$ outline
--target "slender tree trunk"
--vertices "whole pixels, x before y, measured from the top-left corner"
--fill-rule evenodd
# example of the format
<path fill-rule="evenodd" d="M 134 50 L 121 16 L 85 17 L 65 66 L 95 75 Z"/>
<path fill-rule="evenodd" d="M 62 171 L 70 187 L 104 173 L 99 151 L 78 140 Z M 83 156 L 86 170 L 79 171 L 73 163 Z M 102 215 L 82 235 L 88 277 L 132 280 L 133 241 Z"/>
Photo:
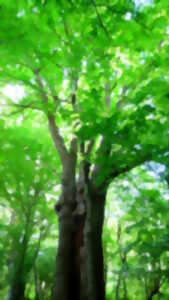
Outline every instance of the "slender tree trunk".
<path fill-rule="evenodd" d="M 148 290 L 148 295 L 146 296 L 146 300 L 152 300 L 154 296 L 159 294 L 160 288 L 160 279 L 158 279 L 154 282 L 154 286 L 149 292 Z"/>
<path fill-rule="evenodd" d="M 24 299 L 25 287 L 26 286 L 25 283 L 22 278 L 16 278 L 15 281 L 12 286 L 10 291 L 8 295 L 8 300 L 22 300 Z"/>
<path fill-rule="evenodd" d="M 28 218 L 27 222 L 26 229 L 25 233 L 23 237 L 23 241 L 22 241 L 20 253 L 17 254 L 18 257 L 16 261 L 14 263 L 17 265 L 14 265 L 13 279 L 10 290 L 8 296 L 8 300 L 23 300 L 24 298 L 26 283 L 25 281 L 24 266 L 25 257 L 28 243 L 28 234 L 29 218 Z"/>
<path fill-rule="evenodd" d="M 36 266 L 34 266 L 33 271 L 34 275 L 34 279 L 35 291 L 35 300 L 40 300 L 40 294 L 39 287 L 38 276 L 36 268 Z"/>
<path fill-rule="evenodd" d="M 115 300 L 119 300 L 120 289 L 121 283 L 121 272 L 118 276 L 118 278 L 115 292 Z"/>
<path fill-rule="evenodd" d="M 124 295 L 123 296 L 123 300 L 128 300 L 128 298 L 127 287 L 125 278 L 123 278 L 123 289 Z"/>

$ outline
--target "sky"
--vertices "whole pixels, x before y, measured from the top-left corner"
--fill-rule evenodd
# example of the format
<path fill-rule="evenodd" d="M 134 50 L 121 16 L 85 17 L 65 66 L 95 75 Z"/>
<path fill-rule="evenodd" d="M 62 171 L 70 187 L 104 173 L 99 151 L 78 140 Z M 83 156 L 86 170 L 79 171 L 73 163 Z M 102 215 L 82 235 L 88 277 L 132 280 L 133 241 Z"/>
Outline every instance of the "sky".
<path fill-rule="evenodd" d="M 153 1 L 151 0 L 135 0 L 135 4 L 138 6 L 143 5 L 147 5 L 152 4 Z"/>
<path fill-rule="evenodd" d="M 5 96 L 10 98 L 14 103 L 18 103 L 25 95 L 24 87 L 20 85 L 15 85 L 7 84 L 3 89 L 3 93 Z"/>

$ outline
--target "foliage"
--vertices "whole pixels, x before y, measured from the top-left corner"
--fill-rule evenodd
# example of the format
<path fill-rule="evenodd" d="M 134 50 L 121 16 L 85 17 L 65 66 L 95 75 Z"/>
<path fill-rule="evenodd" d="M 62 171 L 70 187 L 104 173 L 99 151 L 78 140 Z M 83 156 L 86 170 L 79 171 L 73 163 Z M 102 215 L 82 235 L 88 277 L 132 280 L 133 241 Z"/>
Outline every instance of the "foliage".
<path fill-rule="evenodd" d="M 0 188 L 0 263 L 2 267 L 2 278 L 0 284 L 0 298 L 5 299 L 19 267 L 22 262 L 21 258 L 23 253 L 24 261 L 22 266 L 26 288 L 26 296 L 33 300 L 38 289 L 41 299 L 49 299 L 54 268 L 55 247 L 57 243 L 57 221 L 53 207 L 59 196 L 63 165 L 52 143 L 48 128 L 51 115 L 69 153 L 71 143 L 76 137 L 78 149 L 76 170 L 82 160 L 81 145 L 87 148 L 91 142 L 93 146 L 87 158 L 88 164 L 100 166 L 102 170 L 97 178 L 98 185 L 105 181 L 107 185 L 111 183 L 108 194 L 108 202 L 103 239 L 105 255 L 108 298 L 117 300 L 127 295 L 130 299 L 145 299 L 153 290 L 154 285 L 160 280 L 160 291 L 162 299 L 167 299 L 169 292 L 167 279 L 168 275 L 168 182 L 168 149 L 169 115 L 169 43 L 168 39 L 169 27 L 169 8 L 167 0 L 153 1 L 126 1 L 70 0 L 48 1 L 20 0 L 22 1 L 0 0 L 0 54 L 1 58 L 0 75 L 0 132 L 0 173 L 1 177 Z M 162 164 L 167 169 L 161 174 L 158 170 Z M 120 214 L 114 216 L 115 211 Z"/>
<path fill-rule="evenodd" d="M 108 293 L 115 293 L 118 284 L 119 276 L 121 279 L 119 289 L 122 297 L 124 291 L 124 286 L 122 282 L 124 279 L 126 282 L 129 299 L 145 299 L 153 288 L 155 283 L 159 281 L 160 285 L 160 291 L 162 299 L 167 299 L 168 293 L 165 287 L 168 282 L 168 265 L 169 261 L 168 250 L 168 202 L 169 194 L 168 185 L 165 179 L 166 172 L 163 165 L 151 163 L 153 165 L 146 165 L 141 168 L 136 168 L 124 178 L 120 179 L 110 186 L 108 197 L 108 205 L 106 213 L 107 216 L 104 231 L 104 240 L 106 255 L 106 260 L 109 267 L 108 279 L 107 283 Z"/>

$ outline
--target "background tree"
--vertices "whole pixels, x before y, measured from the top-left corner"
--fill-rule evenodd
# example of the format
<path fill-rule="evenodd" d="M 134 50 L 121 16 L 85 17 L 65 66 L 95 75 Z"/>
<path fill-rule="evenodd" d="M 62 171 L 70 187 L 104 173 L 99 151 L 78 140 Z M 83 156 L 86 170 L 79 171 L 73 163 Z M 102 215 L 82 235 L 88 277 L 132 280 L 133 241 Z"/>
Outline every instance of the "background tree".
<path fill-rule="evenodd" d="M 3 274 L 6 274 L 8 281 L 4 278 L 5 284 L 9 285 L 8 299 L 19 299 L 23 300 L 26 295 L 26 289 L 30 274 L 33 270 L 41 248 L 41 244 L 46 239 L 51 237 L 56 238 L 56 227 L 54 233 L 52 227 L 57 225 L 54 215 L 52 203 L 56 200 L 52 194 L 53 189 L 56 185 L 56 171 L 47 172 L 50 164 L 57 169 L 57 160 L 51 156 L 51 151 L 46 151 L 46 147 L 48 143 L 48 137 L 44 146 L 36 142 L 36 138 L 40 135 L 40 130 L 33 133 L 27 128 L 22 128 L 13 122 L 13 126 L 5 128 L 1 123 L 1 178 L 0 191 L 2 215 L 1 227 L 2 231 L 2 237 L 0 241 L 1 245 L 6 251 L 3 250 L 2 261 L 4 268 Z M 50 205 L 47 201 L 50 196 Z"/>
<path fill-rule="evenodd" d="M 168 299 L 168 291 L 166 288 L 168 281 L 168 209 L 168 186 L 166 180 L 166 172 L 165 165 L 156 164 L 152 162 L 151 165 L 146 165 L 141 168 L 134 169 L 129 175 L 114 182 L 109 190 L 108 203 L 106 214 L 106 223 L 104 229 L 104 244 L 106 248 L 105 254 L 108 266 L 109 274 L 107 281 L 107 290 L 110 295 L 113 293 L 112 299 L 126 299 L 126 291 L 129 299 L 164 299 Z M 115 231 L 118 235 L 118 244 L 116 241 Z M 119 221 L 122 224 L 119 231 Z M 160 298 L 152 298 L 157 295 Z M 112 254 L 112 247 L 114 250 Z"/>

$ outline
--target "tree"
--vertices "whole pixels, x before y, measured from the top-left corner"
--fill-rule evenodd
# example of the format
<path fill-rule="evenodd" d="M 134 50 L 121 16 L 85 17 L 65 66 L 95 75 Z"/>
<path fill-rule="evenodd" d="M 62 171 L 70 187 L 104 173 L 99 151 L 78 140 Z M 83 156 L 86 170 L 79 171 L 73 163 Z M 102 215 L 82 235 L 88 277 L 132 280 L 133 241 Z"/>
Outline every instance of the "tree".
<path fill-rule="evenodd" d="M 164 165 L 152 163 L 132 170 L 123 180 L 123 176 L 115 181 L 111 186 L 109 190 L 108 205 L 106 212 L 106 219 L 107 225 L 104 229 L 104 244 L 106 248 L 106 259 L 109 271 L 108 282 L 109 286 L 108 290 L 108 294 L 116 294 L 116 299 L 126 299 L 126 293 L 129 299 L 154 299 L 153 297 L 158 295 L 165 299 L 169 296 L 165 287 L 168 281 L 168 200 L 168 186 L 165 179 L 168 156 L 162 159 L 167 163 Z M 118 243 L 115 242 L 116 237 L 115 233 L 117 231 Z M 112 248 L 115 251 L 112 253 Z"/>
<path fill-rule="evenodd" d="M 22 0 L 19 4 L 8 1 L 3 1 L 0 9 L 1 27 L 2 87 L 6 84 L 18 84 L 24 88 L 23 98 L 13 103 L 7 100 L 13 114 L 18 113 L 31 118 L 32 114 L 27 111 L 34 110 L 43 112 L 47 119 L 39 115 L 40 123 L 47 124 L 62 166 L 62 193 L 60 201 L 56 206 L 59 222 L 59 243 L 56 264 L 56 278 L 52 296 L 52 300 L 80 299 L 105 300 L 104 267 L 103 263 L 102 232 L 106 194 L 110 182 L 120 175 L 168 150 L 168 143 L 165 138 L 168 131 L 168 70 L 166 66 L 168 51 L 167 32 L 168 20 L 167 16 L 168 8 L 166 1 L 161 1 L 141 11 L 137 11 L 135 4 L 131 1 L 108 4 L 106 0 L 102 5 L 97 1 L 57 1 L 42 1 L 38 2 Z M 9 85 L 4 91 L 9 90 Z"/>
<path fill-rule="evenodd" d="M 51 152 L 44 149 L 44 146 L 37 143 L 36 139 L 40 134 L 40 129 L 31 135 L 31 131 L 26 128 L 20 128 L 13 123 L 12 128 L 5 128 L 4 124 L 1 124 L 1 164 L 0 168 L 1 176 L 0 193 L 2 217 L 1 225 L 3 234 L 0 243 L 6 251 L 3 256 L 2 265 L 7 267 L 6 274 L 9 279 L 9 286 L 8 299 L 24 300 L 24 298 L 29 275 L 33 269 L 37 259 L 43 241 L 48 233 L 49 229 L 53 223 L 56 225 L 53 210 L 46 201 L 46 196 L 47 192 L 52 193 L 52 189 L 56 184 L 56 177 L 51 168 L 50 174 L 47 169 L 51 165 L 57 168 L 56 159 L 51 157 Z M 45 147 L 50 144 L 47 138 Z M 42 139 L 45 139 L 44 134 Z M 4 235 L 6 238 L 4 242 Z"/>

